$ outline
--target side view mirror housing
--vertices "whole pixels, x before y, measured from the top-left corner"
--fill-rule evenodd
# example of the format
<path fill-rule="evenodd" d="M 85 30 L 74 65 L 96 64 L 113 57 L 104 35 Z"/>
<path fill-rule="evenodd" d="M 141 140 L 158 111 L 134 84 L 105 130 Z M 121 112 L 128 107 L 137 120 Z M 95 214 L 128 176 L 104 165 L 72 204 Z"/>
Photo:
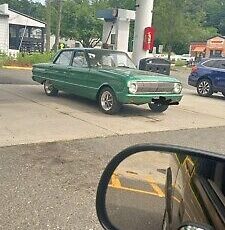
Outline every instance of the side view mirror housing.
<path fill-rule="evenodd" d="M 225 224 L 224 220 L 225 196 L 225 155 L 211 152 L 177 146 L 158 144 L 143 144 L 132 146 L 123 150 L 114 157 L 105 168 L 98 185 L 96 200 L 96 209 L 98 218 L 100 223 L 105 230 L 144 230 L 148 229 L 161 230 L 205 230 L 224 229 Z"/>

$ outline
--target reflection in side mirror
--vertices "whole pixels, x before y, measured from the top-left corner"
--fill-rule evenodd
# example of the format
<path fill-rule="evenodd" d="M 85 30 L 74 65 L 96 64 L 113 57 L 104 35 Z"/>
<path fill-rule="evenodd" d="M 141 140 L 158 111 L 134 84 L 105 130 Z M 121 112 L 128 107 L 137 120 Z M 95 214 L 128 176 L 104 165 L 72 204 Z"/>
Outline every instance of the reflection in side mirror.
<path fill-rule="evenodd" d="M 136 230 L 144 230 L 148 229 L 161 230 L 170 230 L 174 229 L 187 230 L 200 230 L 209 229 L 213 225 L 215 229 L 225 229 L 224 215 L 225 201 L 225 170 L 224 157 L 220 158 L 209 157 L 202 154 L 192 154 L 190 149 L 190 154 L 174 149 L 174 152 L 170 151 L 139 151 L 133 154 L 125 151 L 128 156 L 120 162 L 119 157 L 124 158 L 122 153 L 113 160 L 106 169 L 103 175 L 99 185 L 97 197 L 97 211 L 99 219 L 105 229 Z M 181 225 L 186 222 L 203 224 L 204 228 L 197 225 Z"/>
<path fill-rule="evenodd" d="M 142 152 L 131 156 L 123 161 L 114 172 L 109 183 L 106 196 L 106 208 L 109 219 L 117 229 L 157 229 L 158 223 L 162 223 L 165 207 L 165 185 L 167 173 L 167 169 L 169 165 L 170 155 L 161 153 L 155 153 L 151 154 L 144 152 Z"/>

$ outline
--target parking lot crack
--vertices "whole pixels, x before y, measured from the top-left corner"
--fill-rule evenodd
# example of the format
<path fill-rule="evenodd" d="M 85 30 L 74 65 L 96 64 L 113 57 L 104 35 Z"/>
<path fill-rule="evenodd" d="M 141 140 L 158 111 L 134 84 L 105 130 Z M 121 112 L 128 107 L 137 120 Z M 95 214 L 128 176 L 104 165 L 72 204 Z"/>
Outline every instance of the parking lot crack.
<path fill-rule="evenodd" d="M 93 123 L 91 122 L 86 121 L 88 120 L 82 119 L 67 112 L 61 111 L 57 109 L 54 111 L 58 111 L 57 112 L 70 117 L 73 118 L 74 118 L 83 122 L 87 123 L 91 125 L 93 125 L 106 131 L 110 132 L 114 135 L 119 136 L 120 134 L 116 132 L 101 126 Z"/>
<path fill-rule="evenodd" d="M 218 119 L 225 120 L 225 118 L 219 116 L 211 115 L 213 114 L 208 114 L 203 112 L 199 112 L 189 109 L 181 108 L 177 108 L 178 110 L 188 112 L 195 114 L 199 114 L 204 115 L 210 117 L 217 118 Z"/>

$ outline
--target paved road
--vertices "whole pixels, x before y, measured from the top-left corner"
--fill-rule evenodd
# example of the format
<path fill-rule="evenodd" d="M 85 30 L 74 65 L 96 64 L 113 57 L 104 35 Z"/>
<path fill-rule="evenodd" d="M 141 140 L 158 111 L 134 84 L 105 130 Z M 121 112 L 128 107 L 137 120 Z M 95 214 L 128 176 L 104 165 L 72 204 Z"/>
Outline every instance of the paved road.
<path fill-rule="evenodd" d="M 179 80 L 180 80 L 182 84 L 185 89 L 195 90 L 196 91 L 194 87 L 188 85 L 188 77 L 191 71 L 191 68 L 185 67 L 174 67 L 171 72 L 171 75 L 175 77 Z"/>
<path fill-rule="evenodd" d="M 119 151 L 124 148 L 137 143 L 150 142 L 159 142 L 193 147 L 225 153 L 225 144 L 224 139 L 225 127 L 214 128 L 159 132 L 144 134 L 126 135 L 118 137 L 97 138 L 72 141 L 14 146 L 0 148 L 0 199 L 2 204 L 0 211 L 0 229 L 58 229 L 95 229 L 100 229 L 95 212 L 95 195 L 98 181 L 102 171 L 109 160 Z"/>
<path fill-rule="evenodd" d="M 220 96 L 216 96 L 211 98 L 205 98 L 197 96 L 194 91 L 186 90 L 180 106 L 171 106 L 164 114 L 156 114 L 151 112 L 147 105 L 138 106 L 130 105 L 123 108 L 120 113 L 114 116 L 106 115 L 100 112 L 96 103 L 88 100 L 62 93 L 57 97 L 49 97 L 44 94 L 43 87 L 38 85 L 6 85 L 0 85 L 0 104 L 1 108 L 0 113 L 0 146 L 45 142 L 49 141 L 68 140 L 85 138 L 104 137 L 115 135 L 119 135 L 148 132 L 152 132 L 190 128 L 200 128 L 221 126 L 225 125 L 225 116 L 224 97 Z"/>
<path fill-rule="evenodd" d="M 224 98 L 217 95 L 212 98 L 203 98 L 196 96 L 194 91 L 185 89 L 185 96 L 181 105 L 170 109 L 167 113 L 159 115 L 152 114 L 147 107 L 127 106 L 116 116 L 107 116 L 99 112 L 95 103 L 69 95 L 63 94 L 56 98 L 44 96 L 42 87 L 33 83 L 30 79 L 30 74 L 26 71 L 12 71 L 0 70 L 0 83 L 10 83 L 0 85 L 0 140 L 1 144 L 0 151 L 0 198 L 1 202 L 0 217 L 0 229 L 101 229 L 98 223 L 95 212 L 95 195 L 98 181 L 107 162 L 120 150 L 136 143 L 151 142 L 177 144 L 225 153 L 225 137 Z M 14 145 L 7 148 L 6 145 Z"/>
<path fill-rule="evenodd" d="M 38 84 L 31 79 L 32 73 L 30 70 L 17 70 L 1 69 L 0 67 L 0 84 L 5 84 L 28 85 L 36 85 Z"/>

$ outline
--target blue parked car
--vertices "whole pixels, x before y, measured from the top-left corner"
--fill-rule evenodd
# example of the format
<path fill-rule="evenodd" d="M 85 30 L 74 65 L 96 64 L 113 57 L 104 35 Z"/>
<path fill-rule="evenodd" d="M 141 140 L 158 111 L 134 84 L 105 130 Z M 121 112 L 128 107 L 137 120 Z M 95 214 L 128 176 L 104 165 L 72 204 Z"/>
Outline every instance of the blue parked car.
<path fill-rule="evenodd" d="M 208 97 L 212 95 L 214 93 L 221 92 L 225 97 L 225 58 L 215 58 L 211 59 L 204 59 L 195 66 L 192 69 L 192 71 L 188 79 L 188 84 L 197 88 L 197 91 L 200 96 Z"/>

